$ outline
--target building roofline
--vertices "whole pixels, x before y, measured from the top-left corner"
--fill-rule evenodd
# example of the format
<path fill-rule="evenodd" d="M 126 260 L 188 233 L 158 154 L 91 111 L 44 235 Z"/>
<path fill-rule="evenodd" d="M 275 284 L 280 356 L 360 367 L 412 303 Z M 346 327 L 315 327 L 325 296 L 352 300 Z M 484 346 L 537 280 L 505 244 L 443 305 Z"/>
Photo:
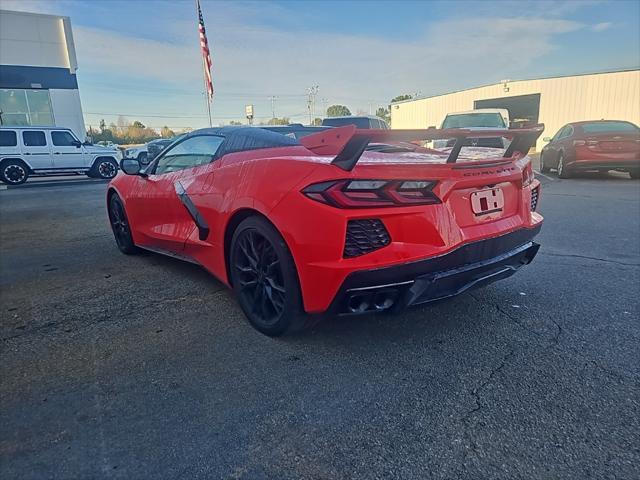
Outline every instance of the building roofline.
<path fill-rule="evenodd" d="M 527 81 L 544 80 L 560 78 L 575 77 L 594 75 L 640 71 L 640 67 L 630 67 L 621 69 L 592 72 L 588 72 L 575 74 L 558 75 L 530 78 L 525 78 L 513 80 L 508 80 L 508 83 L 514 83 Z M 433 95 L 415 97 L 415 98 L 399 101 L 390 103 L 392 105 L 396 105 L 404 103 L 407 103 L 419 100 L 424 100 L 463 92 L 493 86 L 501 85 L 506 82 L 495 82 L 493 83 L 480 85 L 476 86 Z"/>
<path fill-rule="evenodd" d="M 36 16 L 43 17 L 50 17 L 62 19 L 70 19 L 70 17 L 69 16 L 50 14 L 39 13 L 26 11 L 11 10 L 5 9 L 0 8 L 0 14 L 4 13 L 8 13 L 26 15 Z"/>

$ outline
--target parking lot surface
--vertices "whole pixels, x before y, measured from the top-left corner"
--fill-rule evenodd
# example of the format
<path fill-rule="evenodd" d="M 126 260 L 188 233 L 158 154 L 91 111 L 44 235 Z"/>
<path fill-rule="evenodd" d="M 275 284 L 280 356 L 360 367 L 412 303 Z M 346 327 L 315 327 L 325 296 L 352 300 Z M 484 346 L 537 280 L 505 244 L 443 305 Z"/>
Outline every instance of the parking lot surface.
<path fill-rule="evenodd" d="M 393 315 L 330 319 L 296 336 L 270 340 L 249 326 L 229 291 L 199 267 L 149 253 L 130 258 L 118 252 L 106 219 L 104 183 L 5 190 L 0 193 L 0 268 L 2 349 L 0 353 L 0 478 L 68 478 L 403 479 L 451 478 L 634 479 L 640 477 L 640 182 L 618 175 L 562 180 L 545 178 L 540 210 L 547 220 L 538 238 L 543 247 L 534 262 L 509 279 L 441 303 Z"/>

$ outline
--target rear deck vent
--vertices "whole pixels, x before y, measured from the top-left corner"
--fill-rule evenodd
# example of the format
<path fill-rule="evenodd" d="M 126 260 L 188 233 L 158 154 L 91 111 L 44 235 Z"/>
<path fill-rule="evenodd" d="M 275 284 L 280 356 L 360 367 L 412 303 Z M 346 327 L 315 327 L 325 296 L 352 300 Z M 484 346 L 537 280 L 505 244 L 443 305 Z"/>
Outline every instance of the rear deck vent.
<path fill-rule="evenodd" d="M 538 205 L 539 195 L 539 187 L 537 187 L 531 190 L 531 209 L 532 211 L 536 211 Z"/>
<path fill-rule="evenodd" d="M 349 258 L 360 256 L 381 248 L 390 243 L 390 236 L 382 221 L 378 219 L 362 219 L 358 220 L 349 220 L 347 226 L 346 238 L 343 256 Z"/>

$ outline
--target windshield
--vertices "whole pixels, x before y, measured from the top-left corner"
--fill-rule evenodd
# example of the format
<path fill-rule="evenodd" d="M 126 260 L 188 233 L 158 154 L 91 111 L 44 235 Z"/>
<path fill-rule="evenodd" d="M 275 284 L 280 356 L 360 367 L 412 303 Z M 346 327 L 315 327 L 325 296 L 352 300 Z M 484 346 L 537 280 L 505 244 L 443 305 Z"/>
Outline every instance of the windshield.
<path fill-rule="evenodd" d="M 447 115 L 443 123 L 442 128 L 466 128 L 477 127 L 500 128 L 505 128 L 506 126 L 502 117 L 499 113 L 468 113 L 470 114 Z"/>
<path fill-rule="evenodd" d="M 585 133 L 605 133 L 622 132 L 637 133 L 639 129 L 633 124 L 629 122 L 597 122 L 595 123 L 591 123 L 583 124 L 582 128 Z"/>

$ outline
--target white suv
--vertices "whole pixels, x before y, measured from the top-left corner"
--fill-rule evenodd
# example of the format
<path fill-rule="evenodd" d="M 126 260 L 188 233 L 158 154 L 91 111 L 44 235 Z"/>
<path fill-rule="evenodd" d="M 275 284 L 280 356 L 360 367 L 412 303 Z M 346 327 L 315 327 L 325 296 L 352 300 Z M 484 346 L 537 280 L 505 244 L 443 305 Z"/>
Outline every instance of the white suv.
<path fill-rule="evenodd" d="M 91 177 L 111 179 L 117 174 L 120 155 L 119 151 L 109 148 L 82 143 L 70 129 L 53 127 L 0 127 L 0 181 L 10 185 L 18 185 L 24 183 L 30 175 L 47 175 L 65 173 L 83 173 Z"/>

